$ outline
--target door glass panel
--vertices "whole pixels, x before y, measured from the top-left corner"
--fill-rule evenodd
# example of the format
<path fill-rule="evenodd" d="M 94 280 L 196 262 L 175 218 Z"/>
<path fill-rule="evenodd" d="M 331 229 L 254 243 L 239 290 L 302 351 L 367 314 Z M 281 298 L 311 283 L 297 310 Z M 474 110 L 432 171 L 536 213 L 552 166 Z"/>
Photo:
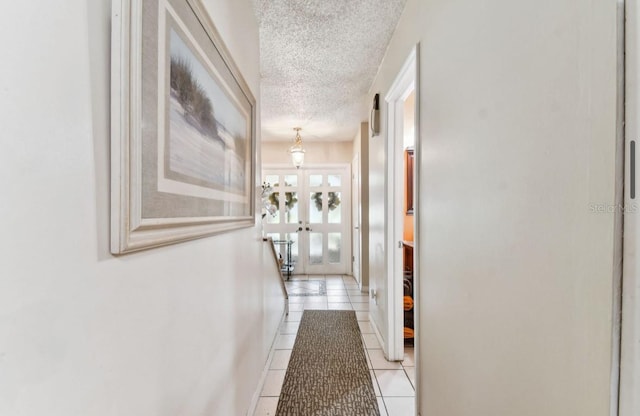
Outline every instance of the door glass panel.
<path fill-rule="evenodd" d="M 272 192 L 268 198 L 267 205 L 268 205 L 267 210 L 266 216 L 268 224 L 280 224 L 279 202 L 279 198 L 280 192 Z"/>
<path fill-rule="evenodd" d="M 341 262 L 341 255 L 342 237 L 342 233 L 328 233 L 328 257 L 329 263 L 336 264 Z"/>
<path fill-rule="evenodd" d="M 341 175 L 328 175 L 328 185 L 332 187 L 336 187 L 341 186 Z"/>
<path fill-rule="evenodd" d="M 309 223 L 316 223 L 314 224 L 322 223 L 323 219 L 322 210 L 322 192 L 310 192 L 309 209 Z"/>
<path fill-rule="evenodd" d="M 295 273 L 295 266 L 298 262 L 299 256 L 299 246 L 298 233 L 290 233 L 286 234 L 287 239 L 293 241 L 293 242 L 291 246 L 291 259 L 294 266 L 294 270 L 293 270 Z"/>
<path fill-rule="evenodd" d="M 298 186 L 298 176 L 296 175 L 285 175 L 284 178 L 284 185 L 287 186 L 294 186 L 292 187 Z"/>
<path fill-rule="evenodd" d="M 328 223 L 337 224 L 341 223 L 341 214 L 342 210 L 340 206 L 341 204 L 341 192 L 328 192 Z"/>
<path fill-rule="evenodd" d="M 323 264 L 323 237 L 322 233 L 310 232 L 309 235 L 309 264 L 313 265 Z"/>
<path fill-rule="evenodd" d="M 266 175 L 264 181 L 273 186 L 279 181 L 278 176 L 279 175 Z"/>
<path fill-rule="evenodd" d="M 298 223 L 299 219 L 299 215 L 298 192 L 285 192 L 286 199 L 285 210 L 285 222 L 289 224 Z"/>
<path fill-rule="evenodd" d="M 324 175 L 312 174 L 310 175 L 309 176 L 309 186 L 315 187 L 320 186 L 322 186 L 322 182 L 323 176 Z"/>

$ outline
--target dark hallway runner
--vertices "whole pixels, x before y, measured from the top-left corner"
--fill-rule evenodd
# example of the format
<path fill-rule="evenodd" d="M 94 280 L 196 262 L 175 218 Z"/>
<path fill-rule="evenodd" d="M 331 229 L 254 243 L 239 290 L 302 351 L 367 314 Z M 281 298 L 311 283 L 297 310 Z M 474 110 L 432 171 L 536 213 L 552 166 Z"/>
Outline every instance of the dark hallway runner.
<path fill-rule="evenodd" d="M 276 416 L 376 416 L 380 415 L 366 359 L 360 331 L 354 311 L 312 310 L 304 310 L 277 407 Z"/>

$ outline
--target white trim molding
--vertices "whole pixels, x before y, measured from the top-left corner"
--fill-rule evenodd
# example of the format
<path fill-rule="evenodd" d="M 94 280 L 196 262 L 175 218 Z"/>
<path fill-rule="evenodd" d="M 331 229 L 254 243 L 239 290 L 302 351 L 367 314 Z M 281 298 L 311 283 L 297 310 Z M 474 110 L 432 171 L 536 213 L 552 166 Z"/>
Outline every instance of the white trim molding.
<path fill-rule="evenodd" d="M 390 196 L 386 201 L 387 271 L 387 328 L 387 356 L 390 361 L 401 361 L 404 357 L 404 340 L 403 331 L 404 323 L 403 298 L 403 285 L 402 276 L 398 276 L 398 270 L 402 269 L 402 253 L 399 247 L 399 242 L 402 238 L 403 227 L 398 206 L 403 200 L 404 189 L 401 185 L 403 176 L 403 164 L 398 162 L 402 157 L 403 127 L 403 111 L 404 101 L 412 91 L 416 91 L 416 103 L 418 99 L 418 93 L 416 89 L 417 71 L 417 45 L 412 48 L 405 62 L 385 97 L 385 105 L 387 112 L 387 153 L 386 194 Z M 415 123 L 419 122 L 416 116 Z M 416 195 L 414 182 L 414 195 Z"/>

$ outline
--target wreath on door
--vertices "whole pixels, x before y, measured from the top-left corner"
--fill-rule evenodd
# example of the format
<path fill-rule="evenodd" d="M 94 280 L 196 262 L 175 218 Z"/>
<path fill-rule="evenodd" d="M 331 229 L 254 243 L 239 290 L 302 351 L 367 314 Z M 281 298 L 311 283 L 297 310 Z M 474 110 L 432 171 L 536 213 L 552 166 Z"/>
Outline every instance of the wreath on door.
<path fill-rule="evenodd" d="M 279 194 L 278 192 L 274 192 L 273 188 L 278 186 L 277 182 L 273 186 L 268 183 L 263 183 L 262 188 L 262 199 L 266 209 L 273 216 L 275 216 L 280 207 Z M 285 209 L 287 212 L 291 210 L 295 206 L 298 201 L 297 197 L 294 197 L 295 193 L 291 192 L 285 192 Z"/>
<path fill-rule="evenodd" d="M 335 192 L 328 192 L 328 209 L 331 211 L 335 210 L 339 206 L 341 202 L 339 195 L 339 193 Z M 318 211 L 322 211 L 322 192 L 316 192 L 312 195 L 312 199 Z"/>
<path fill-rule="evenodd" d="M 295 197 L 293 192 L 285 192 L 285 210 L 288 211 L 294 207 L 298 201 L 297 197 Z M 274 192 L 269 195 L 269 200 L 272 205 L 279 209 L 279 193 Z"/>

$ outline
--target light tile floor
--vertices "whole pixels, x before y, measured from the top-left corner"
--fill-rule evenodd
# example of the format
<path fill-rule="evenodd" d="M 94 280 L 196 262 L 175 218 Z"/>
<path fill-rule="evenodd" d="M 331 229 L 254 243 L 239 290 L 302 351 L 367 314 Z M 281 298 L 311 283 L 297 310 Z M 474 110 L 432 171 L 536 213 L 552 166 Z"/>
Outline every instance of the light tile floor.
<path fill-rule="evenodd" d="M 276 340 L 269 368 L 256 409 L 254 416 L 274 416 L 285 374 L 303 311 L 309 309 L 333 310 L 338 309 L 355 310 L 366 350 L 368 363 L 381 414 L 381 416 L 413 416 L 415 412 L 415 364 L 413 348 L 405 348 L 405 359 L 401 362 L 390 362 L 385 359 L 380 345 L 369 322 L 368 301 L 367 294 L 359 291 L 355 280 L 351 276 L 333 275 L 306 275 L 302 276 L 293 276 L 285 283 L 291 292 L 303 294 L 305 286 L 317 291 L 317 286 L 309 285 L 309 282 L 325 280 L 327 295 L 317 296 L 291 296 L 289 301 L 290 313 L 283 320 Z"/>

